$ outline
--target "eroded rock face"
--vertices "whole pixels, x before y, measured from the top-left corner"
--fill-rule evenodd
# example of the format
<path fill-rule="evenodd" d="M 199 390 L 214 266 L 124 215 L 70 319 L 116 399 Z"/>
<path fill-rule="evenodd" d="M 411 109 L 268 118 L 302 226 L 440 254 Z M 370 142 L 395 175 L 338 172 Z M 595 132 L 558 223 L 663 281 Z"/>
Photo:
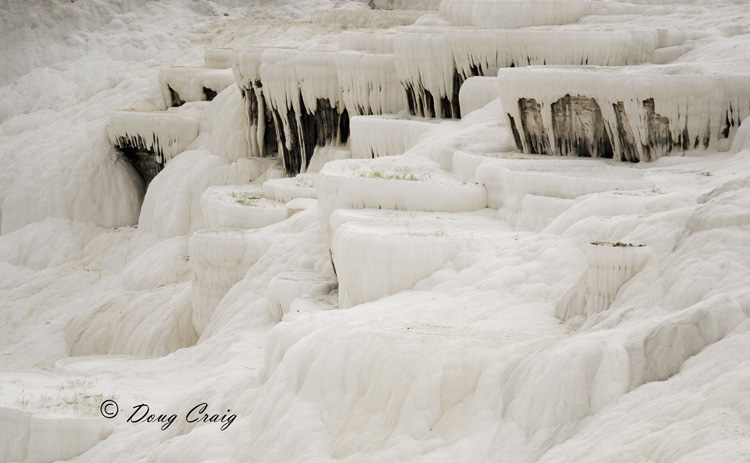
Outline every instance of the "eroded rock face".
<path fill-rule="evenodd" d="M 443 118 L 451 118 L 460 119 L 461 115 L 459 97 L 460 88 L 466 78 L 454 69 L 453 84 L 453 92 L 451 96 L 438 96 L 438 103 L 436 106 L 435 96 L 428 90 L 418 84 L 404 83 L 404 87 L 406 92 L 409 111 L 411 115 L 432 118 L 438 117 Z M 477 73 L 471 76 L 481 75 L 477 69 Z"/>
<path fill-rule="evenodd" d="M 118 149 L 127 158 L 144 181 L 145 186 L 147 187 L 153 179 L 164 167 L 163 157 L 158 158 L 154 152 L 130 148 Z M 163 160 L 160 163 L 159 159 Z"/>
<path fill-rule="evenodd" d="M 607 127 L 603 118 L 601 110 L 597 102 L 592 98 L 566 95 L 552 105 L 552 126 L 556 153 L 564 155 L 573 155 L 585 157 L 594 157 L 613 158 L 613 149 L 609 137 Z"/>
<path fill-rule="evenodd" d="M 171 86 L 167 86 L 170 94 L 171 100 L 171 107 L 177 107 L 182 106 L 185 102 L 180 96 L 178 92 L 176 92 Z"/>
<path fill-rule="evenodd" d="M 744 119 L 750 116 L 750 93 L 746 77 L 729 75 L 694 75 L 633 73 L 626 68 L 603 70 L 597 67 L 583 68 L 556 68 L 532 66 L 514 70 L 502 69 L 498 71 L 500 97 L 507 112 L 511 129 L 517 131 L 516 142 L 527 153 L 579 156 L 610 157 L 628 162 L 652 161 L 676 151 L 699 149 L 726 150 L 730 139 Z"/>
<path fill-rule="evenodd" d="M 316 146 L 322 146 L 347 143 L 349 135 L 349 116 L 346 109 L 339 110 L 326 99 L 318 99 L 315 110 L 311 111 L 305 107 L 301 94 L 299 98 L 299 115 L 294 108 L 270 108 L 274 123 L 278 150 L 282 157 L 285 170 L 291 177 L 306 170 L 312 158 Z"/>
<path fill-rule="evenodd" d="M 536 100 L 521 98 L 518 103 L 521 116 L 521 125 L 529 152 L 535 154 L 551 154 L 548 137 L 546 131 L 542 117 L 541 106 Z"/>
<path fill-rule="evenodd" d="M 651 161 L 656 159 L 671 152 L 674 146 L 682 146 L 681 140 L 677 140 L 674 144 L 669 126 L 669 119 L 656 113 L 654 99 L 652 98 L 643 101 L 643 107 L 646 121 L 646 125 L 648 136 L 648 142 L 643 146 L 643 150 L 647 157 L 645 160 Z"/>
<path fill-rule="evenodd" d="M 257 151 L 256 155 L 264 157 L 274 157 L 278 152 L 278 146 L 276 130 L 273 113 L 265 103 L 263 93 L 262 87 L 255 87 L 247 89 L 241 89 L 248 119 L 248 143 Z"/>
<path fill-rule="evenodd" d="M 620 161 L 639 162 L 639 153 L 636 147 L 636 140 L 631 127 L 629 118 L 624 108 L 624 102 L 613 103 L 613 108 L 615 116 L 616 126 L 616 135 L 618 138 L 621 151 L 619 154 Z"/>
<path fill-rule="evenodd" d="M 710 132 L 702 139 L 698 137 L 692 142 L 687 126 L 675 139 L 671 131 L 669 118 L 656 112 L 654 98 L 643 100 L 640 120 L 635 123 L 644 127 L 639 138 L 633 133 L 633 124 L 622 101 L 612 104 L 613 121 L 606 121 L 596 99 L 582 96 L 572 96 L 568 94 L 550 105 L 551 127 L 545 123 L 544 107 L 534 99 L 520 98 L 518 102 L 520 125 L 509 112 L 510 124 L 518 149 L 531 154 L 547 154 L 568 156 L 614 158 L 627 162 L 652 161 L 669 154 L 675 149 L 696 149 L 702 144 L 707 149 L 710 143 Z"/>
<path fill-rule="evenodd" d="M 150 144 L 138 134 L 130 137 L 120 137 L 116 140 L 115 147 L 127 158 L 144 181 L 144 185 L 147 187 L 153 179 L 165 166 L 166 162 L 164 154 L 157 145 Z"/>
<path fill-rule="evenodd" d="M 169 160 L 186 149 L 189 144 L 198 136 L 199 124 L 196 119 L 176 112 L 146 111 L 145 112 L 124 110 L 114 112 L 110 117 L 110 122 L 107 127 L 107 133 L 112 144 L 116 148 L 129 160 L 143 179 L 146 185 L 161 171 Z"/>

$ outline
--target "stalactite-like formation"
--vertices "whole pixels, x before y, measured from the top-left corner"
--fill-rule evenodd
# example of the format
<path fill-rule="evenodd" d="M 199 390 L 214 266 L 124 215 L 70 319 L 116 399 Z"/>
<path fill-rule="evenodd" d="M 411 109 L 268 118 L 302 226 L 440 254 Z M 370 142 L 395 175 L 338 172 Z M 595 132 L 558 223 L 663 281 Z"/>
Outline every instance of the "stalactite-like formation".
<path fill-rule="evenodd" d="M 594 65 L 611 66 L 630 65 L 653 61 L 656 49 L 679 45 L 701 34 L 696 32 L 652 30 L 613 31 L 541 30 L 470 29 L 454 27 L 435 27 L 412 26 L 399 29 L 394 41 L 397 72 L 407 94 L 410 114 L 428 117 L 460 118 L 459 90 L 465 80 L 474 76 L 495 76 L 499 69 L 535 65 Z"/>
<path fill-rule="evenodd" d="M 501 97 L 519 150 L 529 153 L 613 158 L 628 162 L 653 161 L 676 150 L 709 149 L 730 136 L 744 118 L 750 116 L 750 91 L 745 78 L 738 76 L 709 76 L 635 73 L 626 68 L 594 68 L 570 69 L 534 67 L 530 68 L 499 71 Z"/>
<path fill-rule="evenodd" d="M 111 143 L 123 152 L 143 179 L 146 185 L 164 168 L 166 162 L 184 150 L 198 136 L 198 120 L 175 112 L 152 112 L 118 111 L 111 115 L 107 130 Z"/>
<path fill-rule="evenodd" d="M 305 51 L 286 49 L 261 49 L 257 48 L 236 52 L 234 58 L 234 70 L 246 101 L 251 148 L 260 157 L 278 152 L 289 175 L 295 175 L 306 170 L 316 147 L 346 143 L 349 135 L 349 117 L 338 81 L 335 53 Z M 272 149 L 271 137 L 275 138 L 276 150 Z"/>

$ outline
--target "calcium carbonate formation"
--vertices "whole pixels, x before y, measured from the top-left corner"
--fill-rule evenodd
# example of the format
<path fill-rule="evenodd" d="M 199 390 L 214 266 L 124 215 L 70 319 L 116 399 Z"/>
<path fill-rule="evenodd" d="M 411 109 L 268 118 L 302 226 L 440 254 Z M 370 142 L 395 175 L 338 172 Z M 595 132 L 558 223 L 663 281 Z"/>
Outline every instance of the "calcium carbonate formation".
<path fill-rule="evenodd" d="M 727 140 L 750 113 L 750 95 L 747 88 L 747 77 L 741 76 L 670 74 L 653 72 L 652 68 L 640 68 L 634 72 L 627 68 L 556 68 L 533 67 L 519 70 L 502 69 L 499 73 L 501 98 L 507 111 L 518 148 L 529 153 L 615 158 L 624 161 L 651 161 L 677 150 L 718 148 L 720 140 Z"/>
<path fill-rule="evenodd" d="M 245 104 L 248 157 L 279 157 L 288 176 L 306 172 L 318 147 L 350 146 L 354 157 L 372 157 L 404 153 L 427 127 L 403 117 L 405 113 L 429 119 L 457 118 L 501 97 L 518 149 L 528 153 L 614 158 L 626 161 L 651 161 L 676 149 L 715 148 L 720 140 L 730 138 L 748 111 L 748 94 L 741 77 L 685 75 L 690 68 L 644 66 L 632 72 L 641 63 L 668 61 L 693 48 L 695 40 L 705 37 L 707 32 L 684 29 L 583 27 L 523 28 L 570 23 L 585 14 L 609 13 L 604 4 L 588 1 L 563 2 L 555 0 L 511 1 L 486 0 L 469 2 L 443 1 L 439 17 L 397 28 L 407 16 L 412 23 L 421 12 L 338 10 L 318 12 L 316 21 L 345 24 L 349 27 L 380 27 L 385 29 L 341 31 L 333 47 L 321 44 L 309 49 L 267 46 L 206 50 L 204 58 L 205 68 L 173 67 L 161 69 L 160 82 L 168 105 L 209 99 L 235 79 Z M 357 119 L 358 115 L 399 115 L 399 119 Z M 359 132 L 350 142 L 350 130 Z"/>
<path fill-rule="evenodd" d="M 230 69 L 217 69 L 174 66 L 162 68 L 159 73 L 159 80 L 166 103 L 168 107 L 180 106 L 186 102 L 197 101 L 210 101 L 220 92 L 236 81 Z"/>
<path fill-rule="evenodd" d="M 111 115 L 107 131 L 111 142 L 126 154 L 135 168 L 147 184 L 158 174 L 168 161 L 184 150 L 198 135 L 198 120 L 190 116 L 183 115 L 177 112 L 159 112 L 118 111 Z"/>
<path fill-rule="evenodd" d="M 45 181 L 92 164 L 88 151 L 108 155 L 48 207 L 43 213 L 18 207 L 47 189 L 35 171 L 18 191 L 15 164 L 1 175 L 0 291 L 14 305 L 0 357 L 14 366 L 2 370 L 0 402 L 0 461 L 117 460 L 122 446 L 139 443 L 134 460 L 377 461 L 381 460 L 636 461 L 732 461 L 746 450 L 747 387 L 748 263 L 750 116 L 748 16 L 740 2 L 657 0 L 373 0 L 303 15 L 311 21 L 221 19 L 184 32 L 201 46 L 177 60 L 203 59 L 203 67 L 173 66 L 120 82 L 94 99 L 54 123 L 33 114 L 0 126 L 3 159 L 29 158 L 27 129 L 43 147 Z M 134 370 L 145 375 L 121 391 L 123 405 L 153 393 L 155 407 L 189 408 L 181 398 L 207 400 L 219 410 L 236 411 L 238 423 L 217 440 L 207 438 L 209 429 L 181 423 L 173 433 L 133 431 L 118 421 L 70 419 L 52 415 L 103 393 L 88 389 L 49 408 L 40 395 L 63 390 L 54 377 L 100 375 L 102 391 Z M 133 180 L 129 222 L 120 209 L 101 219 L 127 184 L 120 177 Z M 48 356 L 34 349 L 38 333 L 53 335 Z M 40 392 L 31 403 L 22 395 L 30 377 Z M 157 389 L 154 378 L 183 377 L 187 380 Z M 112 111 L 128 99 L 141 110 Z M 218 0 L 205 8 L 238 12 Z M 124 17 L 110 22 L 125 30 L 134 26 Z M 92 126 L 103 136 L 81 140 Z M 153 2 L 150 8 L 176 8 L 169 2 Z M 284 11 L 315 3 L 285 3 Z M 145 190 L 126 161 L 145 179 Z M 85 188 L 94 179 L 96 196 Z"/>

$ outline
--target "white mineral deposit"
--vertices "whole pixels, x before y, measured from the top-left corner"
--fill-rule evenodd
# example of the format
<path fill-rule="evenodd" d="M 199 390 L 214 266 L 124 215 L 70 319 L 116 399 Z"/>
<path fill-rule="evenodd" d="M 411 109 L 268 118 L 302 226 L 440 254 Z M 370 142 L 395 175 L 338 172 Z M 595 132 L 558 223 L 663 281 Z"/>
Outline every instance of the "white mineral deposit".
<path fill-rule="evenodd" d="M 465 462 L 520 463 L 747 463 L 750 454 L 750 0 L 4 0 L 0 13 L 0 463 L 262 463 Z"/>

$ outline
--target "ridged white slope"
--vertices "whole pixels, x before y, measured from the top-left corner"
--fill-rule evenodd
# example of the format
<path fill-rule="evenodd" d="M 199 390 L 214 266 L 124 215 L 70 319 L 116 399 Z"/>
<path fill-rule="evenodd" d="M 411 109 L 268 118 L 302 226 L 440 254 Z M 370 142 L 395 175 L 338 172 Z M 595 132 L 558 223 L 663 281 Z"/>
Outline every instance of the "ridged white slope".
<path fill-rule="evenodd" d="M 365 32 L 360 31 L 346 31 L 339 35 L 338 42 L 337 65 L 339 80 L 350 115 L 367 114 L 381 114 L 396 113 L 407 109 L 406 94 L 396 74 L 394 48 L 395 33 L 391 31 Z"/>
<path fill-rule="evenodd" d="M 589 244 L 586 249 L 587 269 L 579 280 L 563 298 L 557 306 L 556 313 L 557 317 L 570 326 L 574 328 L 580 327 L 587 316 L 607 310 L 617 295 L 619 289 L 644 267 L 648 260 L 651 253 L 649 248 L 644 246 L 621 243 L 610 243 L 603 242 Z"/>
<path fill-rule="evenodd" d="M 214 310 L 224 296 L 234 284 L 240 281 L 250 267 L 263 254 L 263 243 L 245 232 L 238 230 L 202 230 L 194 233 L 190 240 L 189 249 L 191 266 L 193 270 L 192 302 L 193 314 L 192 319 L 196 332 L 200 335 L 209 323 Z"/>

